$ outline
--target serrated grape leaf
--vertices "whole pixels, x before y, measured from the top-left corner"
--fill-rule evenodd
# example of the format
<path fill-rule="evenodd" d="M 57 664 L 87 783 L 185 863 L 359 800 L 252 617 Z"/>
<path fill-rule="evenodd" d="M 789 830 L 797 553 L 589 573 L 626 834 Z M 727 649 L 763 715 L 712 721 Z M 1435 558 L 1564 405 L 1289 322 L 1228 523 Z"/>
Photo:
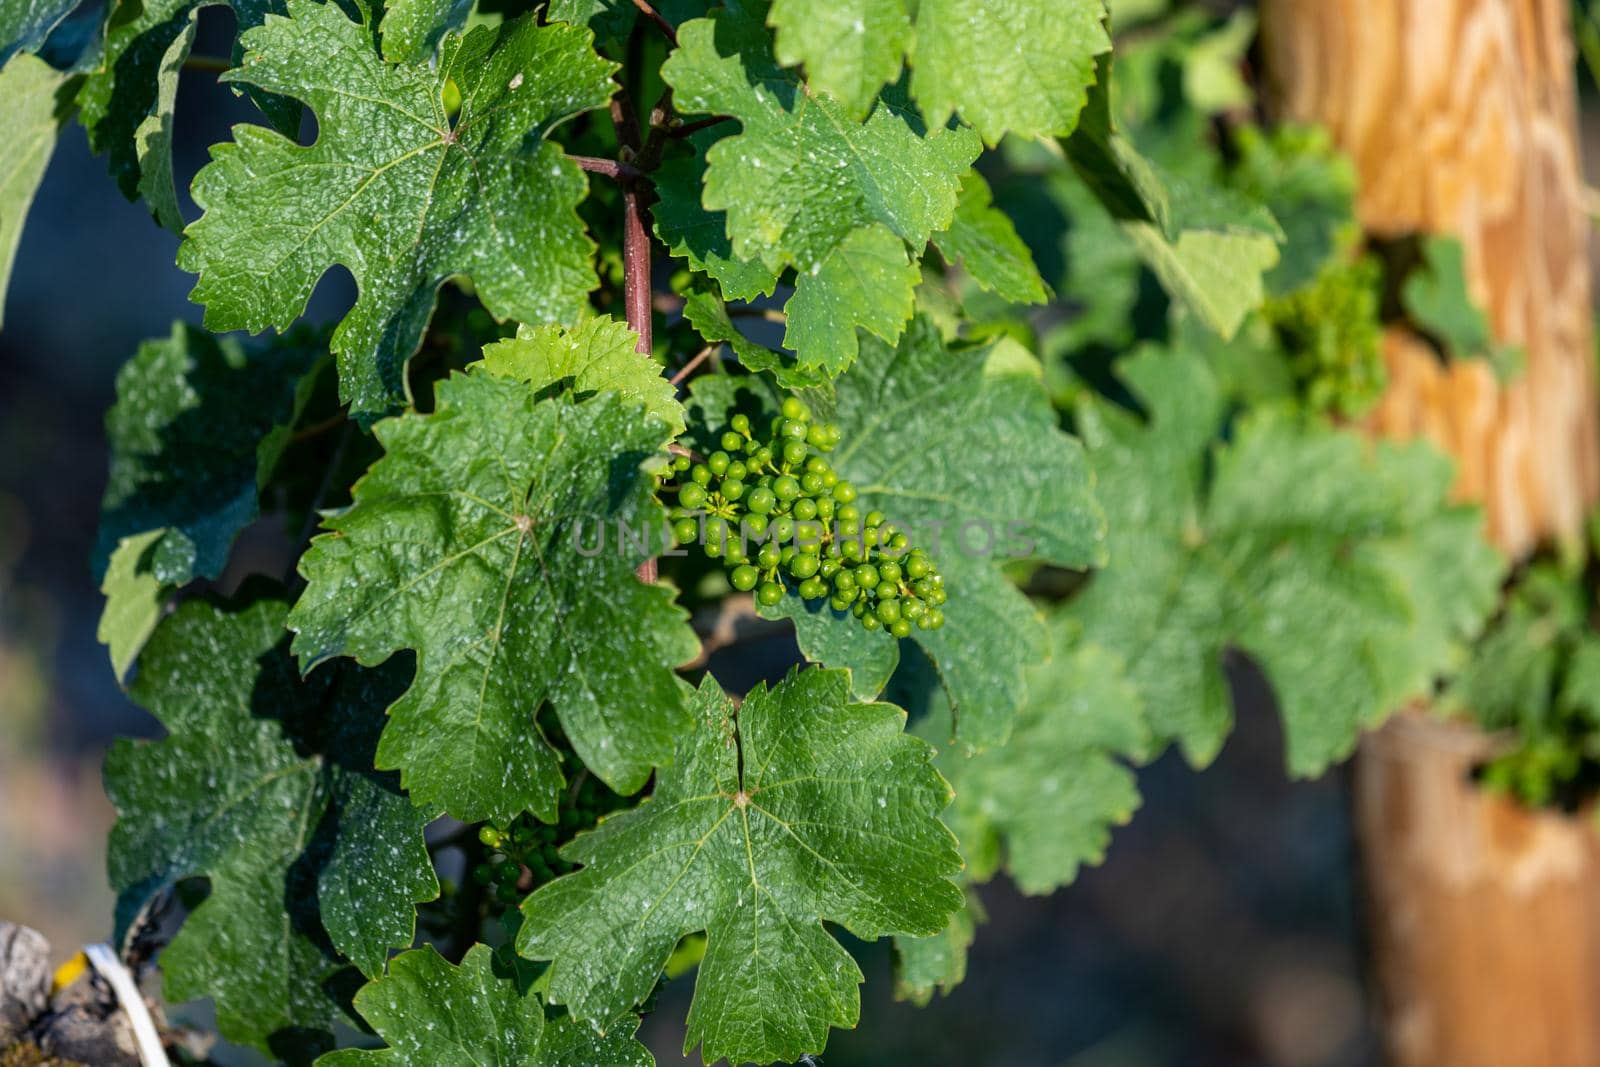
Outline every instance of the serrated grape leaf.
<path fill-rule="evenodd" d="M 0 113 L 0 323 L 3 315 L 10 275 L 28 212 L 55 147 L 58 133 L 69 109 L 61 97 L 69 94 L 72 83 L 68 77 L 32 55 L 19 55 L 8 61 L 0 57 L 0 99 L 6 102 Z"/>
<path fill-rule="evenodd" d="M 96 639 L 107 647 L 116 678 L 122 681 L 159 621 L 167 589 L 154 573 L 148 558 L 152 548 L 168 531 L 155 529 L 122 539 L 111 553 L 100 587 L 105 603 L 97 628 Z"/>
<path fill-rule="evenodd" d="M 929 937 L 897 936 L 894 940 L 895 954 L 894 977 L 896 998 L 925 1008 L 936 992 L 947 994 L 966 977 L 968 951 L 976 936 L 976 926 L 987 918 L 977 894 L 968 887 L 965 897 L 965 906 L 952 915 L 944 930 Z"/>
<path fill-rule="evenodd" d="M 112 176 L 129 200 L 143 198 L 159 224 L 178 233 L 183 227 L 174 180 L 171 155 L 178 79 L 193 43 L 201 9 L 220 4 L 231 8 L 239 33 L 261 24 L 269 13 L 282 14 L 282 0 L 113 0 L 106 24 L 104 46 L 79 95 L 80 115 L 93 151 L 105 153 Z M 251 94 L 275 128 L 293 135 L 299 126 L 300 109 L 292 100 L 263 93 Z M 236 37 L 232 57 L 238 60 L 241 50 Z"/>
<path fill-rule="evenodd" d="M 1026 894 L 1046 894 L 1074 881 L 1081 866 L 1101 863 L 1113 828 L 1128 823 L 1140 802 L 1134 774 L 1123 761 L 1141 755 L 1149 741 L 1140 697 L 1116 656 L 1079 638 L 1076 626 L 1053 618 L 1048 657 L 1028 672 L 1028 698 L 1005 745 L 972 755 L 961 743 L 943 745 L 938 763 L 957 794 L 945 818 L 961 842 L 970 877 L 978 883 L 992 878 L 1002 866 Z M 919 726 L 918 733 L 936 743 L 950 731 L 936 714 Z"/>
<path fill-rule="evenodd" d="M 793 266 L 803 286 L 815 289 L 811 307 L 801 304 L 800 315 L 817 317 L 819 299 L 826 310 L 853 314 L 872 309 L 854 295 L 845 306 L 819 298 L 858 285 L 883 286 L 881 300 L 896 307 L 903 304 L 904 270 L 884 271 L 881 254 L 873 257 L 878 277 L 858 283 L 850 275 L 862 265 L 862 252 L 880 249 L 880 237 L 852 255 L 830 255 L 861 229 L 880 224 L 918 255 L 932 234 L 947 227 L 954 213 L 959 180 L 981 150 L 978 139 L 967 129 L 926 129 L 913 110 L 886 102 L 858 123 L 831 97 L 813 93 L 792 73 L 777 65 L 759 7 L 735 3 L 713 18 L 692 20 L 679 30 L 679 46 L 661 69 L 681 111 L 733 116 L 742 132 L 721 137 L 707 149 L 701 205 L 708 212 L 725 212 L 731 254 L 737 260 L 758 261 L 774 274 Z M 790 339 L 803 366 L 841 366 L 839 355 L 818 345 L 836 339 L 846 326 L 836 323 L 820 334 L 815 320 L 810 330 Z M 881 311 L 864 324 L 877 331 L 887 326 Z"/>
<path fill-rule="evenodd" d="M 192 912 L 161 958 L 167 998 L 176 1001 L 213 997 L 223 1035 L 264 1049 L 302 1038 L 316 1045 L 335 1010 L 323 986 L 342 966 L 335 949 L 370 974 L 381 971 L 389 948 L 411 944 L 415 903 L 436 898 L 439 889 L 422 836 L 429 816 L 400 793 L 392 777 L 373 772 L 371 754 L 384 707 L 406 684 L 403 663 L 370 672 L 345 663 L 301 681 L 287 650 L 284 601 L 265 598 L 232 610 L 197 599 L 187 601 L 161 624 L 147 646 L 130 694 L 160 720 L 169 733 L 162 742 L 118 742 L 107 756 L 104 784 L 119 815 L 108 845 L 108 864 L 122 928 L 153 895 L 182 879 L 204 875 L 211 894 Z"/>
<path fill-rule="evenodd" d="M 1078 418 L 1112 528 L 1111 561 L 1070 604 L 1069 612 L 1097 642 L 1124 659 L 1159 741 L 1176 740 L 1197 765 L 1213 759 L 1232 722 L 1220 657 L 1231 646 L 1252 655 L 1271 682 L 1284 718 L 1290 772 L 1312 776 L 1351 751 L 1359 733 L 1423 692 L 1454 662 L 1493 606 L 1503 563 L 1483 538 L 1477 511 L 1447 503 L 1450 462 L 1426 445 L 1374 444 L 1311 419 L 1267 409 L 1239 420 L 1226 446 L 1213 447 L 1224 416 L 1219 386 L 1203 361 L 1188 354 L 1149 349 L 1119 364 L 1120 376 L 1148 415 L 1145 421 L 1104 401 L 1084 401 Z"/>
<path fill-rule="evenodd" d="M 19 52 L 35 52 L 43 45 L 51 30 L 75 8 L 80 0 L 0 0 L 0 68 L 6 67 L 10 59 Z M 16 98 L 6 95 L 4 99 L 10 100 Z"/>
<path fill-rule="evenodd" d="M 725 211 L 708 211 L 700 202 L 706 169 L 705 148 L 716 141 L 716 131 L 707 130 L 687 138 L 694 153 L 667 158 L 653 175 L 657 200 L 652 210 L 655 233 L 672 255 L 684 259 L 692 269 L 703 272 L 716 281 L 723 294 L 731 299 L 750 300 L 774 293 L 780 272 L 755 261 L 735 257 L 727 231 Z"/>
<path fill-rule="evenodd" d="M 830 3 L 815 3 L 808 0 L 774 0 L 767 17 L 775 32 L 775 54 L 786 67 L 804 63 L 809 84 L 835 98 L 850 118 L 858 120 L 865 116 L 883 85 L 898 78 L 905 54 L 913 42 L 912 25 L 905 0 L 836 0 Z"/>
<path fill-rule="evenodd" d="M 804 272 L 796 279 L 795 292 L 786 305 L 785 346 L 797 353 L 800 370 L 819 369 L 838 375 L 854 361 L 858 353 L 857 328 L 893 344 L 915 310 L 915 289 L 921 277 L 920 268 L 908 258 L 905 243 L 886 227 L 875 223 L 850 233 L 809 272 Z"/>
<path fill-rule="evenodd" d="M 976 5 L 955 0 L 846 0 L 824 4 L 776 0 L 767 18 L 775 30 L 777 59 L 790 67 L 804 62 L 810 84 L 837 100 L 848 117 L 860 119 L 872 105 L 882 86 L 897 79 L 909 52 L 912 92 L 933 126 L 941 126 L 957 112 L 993 146 L 1008 132 L 1024 137 L 1063 136 L 1073 131 L 1095 75 L 1095 56 L 1111 49 L 1103 0 L 1022 0 Z M 915 28 L 907 8 L 916 9 Z"/>
<path fill-rule="evenodd" d="M 1231 338 L 1249 312 L 1260 306 L 1265 298 L 1264 274 L 1278 263 L 1283 234 L 1268 209 L 1222 186 L 1162 172 L 1114 128 L 1105 81 L 1110 75 L 1110 63 L 1103 61 L 1101 78 L 1074 133 L 1063 142 L 1068 161 L 1118 223 L 1165 289 L 1222 337 Z"/>
<path fill-rule="evenodd" d="M 405 401 L 404 367 L 425 330 L 439 285 L 450 275 L 465 275 L 494 316 L 527 322 L 574 321 L 595 283 L 591 243 L 574 208 L 588 189 L 584 175 L 547 137 L 551 128 L 610 99 L 614 65 L 592 52 L 590 31 L 562 24 L 539 26 L 528 18 L 443 39 L 437 64 L 393 65 L 381 60 L 367 31 L 329 2 L 288 0 L 289 18 L 273 16 L 243 37 L 245 60 L 223 78 L 303 99 L 317 115 L 319 138 L 307 147 L 258 126 L 235 126 L 233 143 L 216 146 L 193 186 L 204 215 L 187 229 L 179 264 L 200 276 L 191 298 L 206 306 L 205 323 L 214 330 L 283 328 L 301 312 L 319 278 L 337 263 L 354 274 L 361 296 L 331 337 L 339 363 L 342 395 L 356 415 L 368 419 L 389 412 Z M 452 80 L 461 92 L 461 108 L 453 123 L 444 110 L 443 89 Z"/>
<path fill-rule="evenodd" d="M 1435 341 L 1448 359 L 1486 359 L 1501 382 L 1513 380 L 1523 369 L 1524 355 L 1518 346 L 1501 344 L 1495 341 L 1487 313 L 1472 298 L 1467 283 L 1464 245 L 1456 237 L 1427 235 L 1421 241 L 1422 262 L 1406 276 L 1401 288 L 1401 301 L 1406 312 L 1419 330 Z"/>
<path fill-rule="evenodd" d="M 936 631 L 913 630 L 912 639 L 932 658 L 954 708 L 958 738 L 979 748 L 1003 741 L 1024 695 L 1024 668 L 1041 657 L 1046 633 L 1036 609 L 999 573 L 999 563 L 1026 557 L 1072 567 L 1092 566 L 1104 556 L 1105 525 L 1091 487 L 1093 478 L 1079 443 L 1061 431 L 1040 382 L 1037 362 L 1011 340 L 981 347 L 950 347 L 927 317 L 918 317 L 895 348 L 866 337 L 855 369 L 835 381 L 836 399 L 812 405 L 841 428 L 843 443 L 830 458 L 835 470 L 857 488 L 863 513 L 878 509 L 933 556 L 947 582 L 946 627 Z M 883 632 L 868 632 L 849 614 L 808 606 L 793 592 L 770 613 L 794 619 L 801 650 L 818 663 L 851 668 L 858 694 L 879 690 L 898 658 L 896 641 Z"/>
<path fill-rule="evenodd" d="M 737 709 L 708 674 L 695 700 L 695 723 L 648 799 L 635 809 L 606 819 L 562 851 L 583 869 L 544 885 L 525 901 L 517 948 L 523 957 L 551 960 L 547 995 L 578 1018 L 601 1024 L 627 1011 L 648 994 L 680 937 L 703 930 L 708 938 L 688 1018 L 685 1052 L 700 1044 L 705 1063 L 789 1060 L 823 1050 L 829 1027 L 852 1027 L 859 1018 L 860 969 L 822 924 L 834 922 L 868 941 L 895 933 L 934 934 L 962 902 L 952 878 L 961 867 L 954 840 L 936 815 L 949 799 L 948 786 L 931 765 L 931 747 L 904 732 L 904 713 L 888 704 L 852 704 L 844 672 L 810 669 L 793 673 L 773 689 L 757 686 Z"/>
<path fill-rule="evenodd" d="M 385 59 L 397 63 L 424 63 L 433 58 L 445 34 L 460 32 L 466 25 L 473 6 L 472 0 L 391 0 L 383 6 L 380 33 L 382 52 Z M 574 21 L 567 18 L 554 21 Z"/>
<path fill-rule="evenodd" d="M 290 618 L 296 652 L 306 668 L 337 654 L 375 665 L 404 648 L 418 652 L 417 681 L 393 707 L 376 755 L 380 768 L 401 770 L 403 783 L 419 803 L 438 805 L 464 821 L 508 821 L 526 809 L 554 822 L 563 784 L 559 758 L 534 725 L 540 703 L 549 700 L 575 750 L 589 768 L 620 794 L 634 793 L 669 755 L 685 720 L 682 690 L 672 667 L 693 657 L 699 647 L 669 587 L 638 582 L 633 568 L 660 549 L 666 519 L 642 465 L 663 450 L 670 434 L 665 425 L 612 393 L 581 402 L 540 398 L 527 384 L 476 371 L 438 383 L 436 411 L 385 419 L 373 428 L 386 453 L 354 487 L 352 507 L 328 518 L 299 565 L 308 583 Z"/>
<path fill-rule="evenodd" d="M 1008 301 L 1029 304 L 1045 303 L 1050 295 L 1027 246 L 1019 236 L 1010 218 L 994 206 L 992 190 L 980 174 L 974 170 L 963 179 L 955 216 L 949 228 L 932 239 L 948 264 L 959 263 L 976 284 Z"/>
<path fill-rule="evenodd" d="M 727 343 L 741 365 L 752 371 L 768 371 L 779 386 L 786 389 L 802 389 L 822 386 L 827 380 L 826 376 L 814 370 L 803 370 L 796 365 L 793 359 L 749 339 L 735 326 L 724 302 L 706 286 L 695 285 L 685 295 L 683 317 L 708 344 Z"/>
<path fill-rule="evenodd" d="M 653 414 L 676 435 L 684 431 L 684 416 L 673 386 L 663 377 L 659 363 L 637 349 L 639 336 L 623 322 L 607 317 L 594 317 L 570 329 L 559 325 L 519 326 L 516 337 L 484 347 L 484 363 L 492 373 L 531 384 L 538 392 L 567 383 L 580 397 L 603 391 L 615 392 Z"/>
<path fill-rule="evenodd" d="M 1001 4 L 973 4 L 960 0 L 920 0 L 917 11 L 916 43 L 911 60 L 913 93 L 935 126 L 957 111 L 993 146 L 1008 132 L 1023 137 L 1065 136 L 1074 130 L 1096 76 L 1096 56 L 1110 52 L 1111 42 L 1103 23 L 1106 8 L 1101 0 L 1009 0 Z"/>
<path fill-rule="evenodd" d="M 649 1052 L 631 1036 L 637 1019 L 602 1036 L 564 1016 L 547 1020 L 542 1002 L 532 992 L 520 991 L 514 978 L 497 973 L 490 947 L 478 943 L 468 950 L 459 966 L 450 965 L 431 945 L 404 953 L 391 961 L 387 975 L 367 984 L 355 996 L 355 1009 L 389 1045 L 381 1050 L 346 1049 L 320 1057 L 316 1067 L 429 1067 L 458 1063 L 514 1065 L 518 1067 L 654 1067 Z"/>
<path fill-rule="evenodd" d="M 196 577 L 215 578 L 221 574 L 236 536 L 259 516 L 258 493 L 287 443 L 287 431 L 305 399 L 304 381 L 326 352 L 318 335 L 297 332 L 252 348 L 233 337 L 218 338 L 180 321 L 166 339 L 146 341 L 117 375 L 117 399 L 105 418 L 111 457 L 94 557 L 97 574 L 103 574 L 111 553 L 124 538 L 156 530 L 163 535 L 149 552 L 149 571 L 165 586 L 181 585 Z"/>

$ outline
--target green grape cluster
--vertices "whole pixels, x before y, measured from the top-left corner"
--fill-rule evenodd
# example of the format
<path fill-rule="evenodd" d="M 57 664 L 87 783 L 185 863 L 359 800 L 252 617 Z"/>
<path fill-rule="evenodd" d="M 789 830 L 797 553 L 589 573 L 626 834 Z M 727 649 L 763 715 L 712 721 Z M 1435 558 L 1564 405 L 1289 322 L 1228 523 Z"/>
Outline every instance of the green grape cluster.
<path fill-rule="evenodd" d="M 476 883 L 492 890 L 495 899 L 506 906 L 516 903 L 529 891 L 522 887 L 524 871 L 533 888 L 573 870 L 574 866 L 559 855 L 560 849 L 577 834 L 593 827 L 601 817 L 626 803 L 591 775 L 583 774 L 569 803 L 561 808 L 558 824 L 545 824 L 526 812 L 504 828 L 488 824 L 479 828 L 478 840 L 492 852 L 485 862 L 477 864 L 469 874 Z"/>
<path fill-rule="evenodd" d="M 835 611 L 851 611 L 866 629 L 907 637 L 914 627 L 932 631 L 944 625 L 945 584 L 933 559 L 880 512 L 860 510 L 855 487 L 835 473 L 825 457 L 841 442 L 838 427 L 817 421 L 798 398 L 788 397 L 765 438 L 758 438 L 747 415 L 735 414 L 720 438 L 721 448 L 698 462 L 681 454 L 672 461 L 678 501 L 673 511 L 673 537 L 680 545 L 698 541 L 708 556 L 722 560 L 734 589 L 753 592 L 760 605 L 776 606 L 791 584 L 806 601 L 826 598 Z"/>

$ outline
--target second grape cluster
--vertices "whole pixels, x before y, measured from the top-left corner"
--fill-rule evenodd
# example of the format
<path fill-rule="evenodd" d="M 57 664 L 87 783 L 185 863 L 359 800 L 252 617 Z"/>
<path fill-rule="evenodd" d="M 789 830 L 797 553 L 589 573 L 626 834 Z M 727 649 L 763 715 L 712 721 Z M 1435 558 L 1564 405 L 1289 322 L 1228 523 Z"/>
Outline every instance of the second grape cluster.
<path fill-rule="evenodd" d="M 933 559 L 879 511 L 861 511 L 855 487 L 835 473 L 825 456 L 841 442 L 838 427 L 816 421 L 799 398 L 788 397 L 765 437 L 758 438 L 747 415 L 734 415 L 720 439 L 721 448 L 700 461 L 681 454 L 672 461 L 678 504 L 673 510 L 673 536 L 679 544 L 699 543 L 708 556 L 723 560 L 735 589 L 753 592 L 761 605 L 776 606 L 791 583 L 807 601 L 827 598 L 834 611 L 849 611 L 869 630 L 885 629 L 897 637 L 907 637 L 914 627 L 932 631 L 944 625 L 945 585 Z"/>

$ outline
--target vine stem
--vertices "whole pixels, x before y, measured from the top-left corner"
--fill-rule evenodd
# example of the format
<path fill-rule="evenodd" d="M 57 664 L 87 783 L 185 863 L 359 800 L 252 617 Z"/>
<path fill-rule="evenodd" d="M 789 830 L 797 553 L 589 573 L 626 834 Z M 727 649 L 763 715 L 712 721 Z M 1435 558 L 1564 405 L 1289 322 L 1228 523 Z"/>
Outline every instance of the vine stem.
<path fill-rule="evenodd" d="M 675 30 L 671 23 L 650 3 L 645 0 L 632 0 L 634 6 L 659 28 L 671 44 L 676 47 L 678 42 Z"/>

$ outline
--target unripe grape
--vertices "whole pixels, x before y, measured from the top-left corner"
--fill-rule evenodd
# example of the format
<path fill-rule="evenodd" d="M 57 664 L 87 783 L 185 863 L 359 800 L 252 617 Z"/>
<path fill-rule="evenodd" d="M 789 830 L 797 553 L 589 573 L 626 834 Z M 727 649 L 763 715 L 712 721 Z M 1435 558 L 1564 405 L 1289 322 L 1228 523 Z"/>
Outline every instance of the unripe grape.
<path fill-rule="evenodd" d="M 818 510 L 815 501 L 808 497 L 801 497 L 794 502 L 792 513 L 797 520 L 809 520 L 816 517 Z"/>
<path fill-rule="evenodd" d="M 724 476 L 731 460 L 727 453 L 722 451 L 712 453 L 707 459 L 707 466 L 712 474 L 719 477 Z"/>
<path fill-rule="evenodd" d="M 790 396 L 785 398 L 781 406 L 782 414 L 787 418 L 793 420 L 810 420 L 810 413 L 802 401 L 795 397 Z"/>
<path fill-rule="evenodd" d="M 857 491 L 851 483 L 841 480 L 835 484 L 832 490 L 832 494 L 837 503 L 843 504 L 852 503 L 857 497 Z"/>
<path fill-rule="evenodd" d="M 744 443 L 744 439 L 742 435 L 731 430 L 722 434 L 720 440 L 721 447 L 728 452 L 734 452 L 742 449 Z"/>
<path fill-rule="evenodd" d="M 783 587 L 777 583 L 769 582 L 762 585 L 757 593 L 758 602 L 765 606 L 774 606 L 782 601 L 784 594 Z"/>
<path fill-rule="evenodd" d="M 686 508 L 697 510 L 704 506 L 708 498 L 705 488 L 693 481 L 680 487 L 679 500 L 681 505 Z"/>
<path fill-rule="evenodd" d="M 743 413 L 733 415 L 730 421 L 732 429 L 742 435 L 748 436 L 751 431 L 751 426 L 749 418 Z"/>
<path fill-rule="evenodd" d="M 910 636 L 912 629 L 912 624 L 903 617 L 888 626 L 890 631 L 896 638 L 904 638 Z"/>

